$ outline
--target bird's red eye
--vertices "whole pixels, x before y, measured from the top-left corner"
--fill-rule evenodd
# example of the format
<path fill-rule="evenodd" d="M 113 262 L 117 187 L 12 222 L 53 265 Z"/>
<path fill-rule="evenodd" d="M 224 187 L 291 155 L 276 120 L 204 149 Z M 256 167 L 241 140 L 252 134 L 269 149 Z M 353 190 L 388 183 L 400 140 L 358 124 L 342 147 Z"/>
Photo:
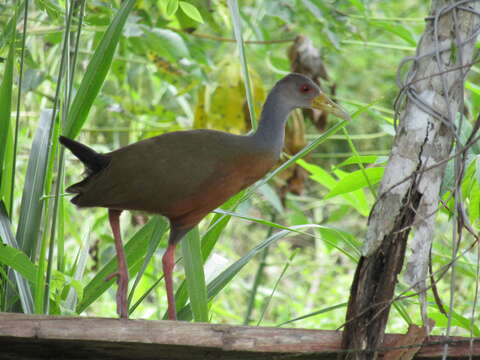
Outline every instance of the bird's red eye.
<path fill-rule="evenodd" d="M 311 91 L 311 87 L 308 84 L 304 84 L 300 86 L 300 92 L 305 93 L 309 93 L 307 92 Z"/>

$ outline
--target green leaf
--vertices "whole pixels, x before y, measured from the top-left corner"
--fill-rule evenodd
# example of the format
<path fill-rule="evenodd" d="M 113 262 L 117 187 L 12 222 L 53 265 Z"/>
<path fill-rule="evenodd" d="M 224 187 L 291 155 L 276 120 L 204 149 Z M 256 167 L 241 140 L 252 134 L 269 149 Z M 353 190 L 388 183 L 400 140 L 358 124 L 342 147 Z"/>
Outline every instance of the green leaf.
<path fill-rule="evenodd" d="M 225 270 L 209 283 L 207 288 L 208 290 L 208 299 L 210 300 L 216 296 L 236 275 L 245 265 L 249 263 L 254 256 L 264 249 L 282 238 L 296 234 L 295 230 L 299 231 L 302 229 L 312 227 L 320 227 L 317 225 L 301 225 L 292 227 L 288 230 L 284 230 L 280 231 L 263 241 Z M 191 306 L 186 306 L 177 313 L 178 319 L 187 321 L 191 319 L 192 315 Z"/>
<path fill-rule="evenodd" d="M 36 279 L 37 270 L 35 266 L 25 254 L 21 251 L 17 249 L 6 244 L 2 244 L 0 247 L 0 263 L 8 266 L 17 271 L 26 279 L 31 283 L 35 283 Z"/>
<path fill-rule="evenodd" d="M 388 22 L 372 21 L 371 24 L 379 28 L 381 28 L 397 36 L 406 41 L 409 45 L 416 46 L 416 41 L 414 37 L 412 35 L 409 30 L 399 23 L 397 22 L 394 23 Z"/>
<path fill-rule="evenodd" d="M 372 186 L 377 183 L 382 179 L 384 171 L 384 167 L 374 167 L 372 168 L 368 168 L 363 171 L 361 170 L 355 171 L 349 174 L 340 180 L 337 184 L 324 198 L 326 199 L 331 198 L 338 195 L 348 193 L 360 189 L 369 185 L 369 182 Z M 365 174 L 368 178 L 368 182 L 365 176 Z"/>
<path fill-rule="evenodd" d="M 5 205 L 6 209 L 9 209 L 8 213 L 12 207 L 13 194 L 12 193 L 12 183 L 14 180 L 13 171 L 15 162 L 13 129 L 10 125 L 8 132 L 6 142 L 4 145 L 5 149 L 4 159 L 3 166 L 3 171 L 0 170 L 0 201 L 3 200 Z"/>
<path fill-rule="evenodd" d="M 111 65 L 114 54 L 127 18 L 136 0 L 127 0 L 122 5 L 104 34 L 89 63 L 76 94 L 69 111 L 65 127 L 64 135 L 71 138 L 75 138 L 85 122 L 91 107 L 99 92 L 103 84 Z"/>
<path fill-rule="evenodd" d="M 66 294 L 64 305 L 65 310 L 73 313 L 74 312 L 78 302 L 83 298 L 83 293 L 84 287 L 80 284 L 75 284 L 80 282 L 83 276 L 85 270 L 90 248 L 89 240 L 91 233 L 91 228 L 89 225 L 84 234 L 84 236 L 82 240 L 82 244 L 77 255 L 76 260 L 72 269 L 73 274 L 73 278 L 70 283 L 72 286 Z"/>
<path fill-rule="evenodd" d="M 153 231 L 148 245 L 148 249 L 143 262 L 141 268 L 138 272 L 134 283 L 131 288 L 130 293 L 128 299 L 128 304 L 130 304 L 133 298 L 134 292 L 146 270 L 163 236 L 169 228 L 169 224 L 165 217 L 155 216 L 155 227 Z M 133 307 L 129 312 L 134 310 Z"/>
<path fill-rule="evenodd" d="M 209 318 L 208 313 L 208 309 L 207 290 L 205 280 L 203 265 L 198 227 L 194 227 L 194 229 L 190 230 L 181 243 L 182 249 L 183 259 L 186 276 L 186 280 L 190 302 L 194 319 L 197 322 L 208 322 Z"/>
<path fill-rule="evenodd" d="M 180 8 L 182 9 L 184 13 L 192 19 L 200 23 L 204 22 L 202 17 L 200 13 L 197 8 L 193 5 L 185 1 L 180 1 L 179 4 Z"/>
<path fill-rule="evenodd" d="M 61 8 L 54 2 L 50 0 L 36 0 L 36 3 L 39 8 L 42 9 L 47 12 L 48 16 L 54 19 L 56 19 L 64 15 L 62 8 Z"/>
<path fill-rule="evenodd" d="M 14 42 L 12 39 L 10 46 L 5 66 L 3 78 L 0 87 L 0 180 L 3 175 L 3 168 L 6 149 L 7 137 L 9 133 L 10 123 L 12 96 L 13 79 L 14 59 Z"/>
<path fill-rule="evenodd" d="M 179 4 L 178 0 L 167 0 L 166 9 L 165 9 L 167 18 L 168 17 L 170 17 L 176 13 L 178 8 Z"/>
<path fill-rule="evenodd" d="M 359 0 L 348 0 L 352 5 L 356 7 L 359 11 L 363 13 L 366 10 L 364 4 Z"/>
<path fill-rule="evenodd" d="M 23 276 L 18 272 L 14 270 L 14 276 L 17 286 L 19 294 L 20 301 L 22 305 L 23 312 L 27 314 L 32 314 L 34 307 L 32 294 L 31 289 L 29 285 L 24 276 Z M 10 247 L 15 249 L 19 248 L 16 240 L 13 234 L 6 210 L 2 201 L 0 200 L 0 246 L 2 246 L 1 244 L 6 244 Z M 27 273 L 26 275 L 30 279 L 31 273 Z M 33 274 L 33 279 L 35 279 L 35 274 Z M 2 250 L 0 247 L 0 253 Z M 25 267 L 28 269 L 28 266 Z"/>
<path fill-rule="evenodd" d="M 344 127 L 350 122 L 346 120 L 337 123 L 323 133 L 284 163 L 264 177 L 248 189 L 241 198 L 240 202 L 242 202 L 249 198 L 256 190 L 271 179 L 276 175 L 287 168 L 291 166 L 311 152 L 316 149 L 319 145 L 325 141 L 331 136 Z"/>
<path fill-rule="evenodd" d="M 202 238 L 201 244 L 203 264 L 206 261 L 219 238 L 223 230 L 231 219 L 231 215 L 221 214 L 215 214 L 209 225 L 208 229 Z M 175 294 L 176 308 L 179 309 L 183 308 L 187 302 L 188 298 L 188 293 L 185 279 L 178 288 Z M 234 209 L 242 198 L 245 191 L 244 190 L 234 196 L 221 206 L 222 209 Z M 166 311 L 162 319 L 168 319 L 167 313 Z"/>
<path fill-rule="evenodd" d="M 237 46 L 239 53 L 240 60 L 242 67 L 242 73 L 244 80 L 247 101 L 252 129 L 256 130 L 257 126 L 256 114 L 254 107 L 254 100 L 252 88 L 249 75 L 247 59 L 245 54 L 245 50 L 242 33 L 241 23 L 241 19 L 238 6 L 237 0 L 227 0 L 227 3 L 230 10 L 234 33 L 235 38 Z"/>
<path fill-rule="evenodd" d="M 46 170 L 50 147 L 50 136 L 52 124 L 52 109 L 43 109 L 40 115 L 40 119 L 31 148 L 22 196 L 19 222 L 17 234 L 17 240 L 21 249 L 32 259 L 35 257 L 35 252 L 40 233 L 40 222 L 42 217 L 43 205 L 42 197 L 45 183 Z"/>
<path fill-rule="evenodd" d="M 326 171 L 319 166 L 308 163 L 303 160 L 298 160 L 297 163 L 304 168 L 311 174 L 311 178 L 324 186 L 329 190 L 331 190 L 337 186 L 338 182 L 335 178 Z M 350 193 L 342 194 L 342 197 L 356 210 L 363 216 L 368 216 L 370 209 L 362 189 L 359 189 Z"/>
<path fill-rule="evenodd" d="M 365 164 L 365 163 L 370 164 L 375 163 L 379 157 L 375 155 L 361 155 L 359 156 L 355 155 L 350 157 L 341 163 L 336 166 L 337 167 L 342 167 L 347 165 L 358 164 L 360 163 Z"/>
<path fill-rule="evenodd" d="M 171 61 L 178 61 L 179 58 L 188 57 L 190 56 L 188 48 L 185 42 L 181 36 L 171 30 L 155 28 L 153 29 L 145 31 L 146 35 L 146 44 L 148 45 L 149 49 L 154 51 Z"/>
<path fill-rule="evenodd" d="M 5 64 L 3 78 L 0 87 L 0 201 L 3 200 L 8 211 L 12 210 L 12 205 L 13 196 L 12 191 L 13 175 L 13 171 L 15 167 L 14 140 L 12 135 L 14 130 L 11 125 L 12 90 L 13 86 L 14 61 L 15 49 L 15 26 L 17 22 L 17 16 L 15 15 L 9 21 L 4 29 L 5 34 L 0 35 L 5 40 L 10 42 L 9 50 Z M 3 41 L 0 39 L 0 49 Z"/>
<path fill-rule="evenodd" d="M 299 249 L 298 248 L 294 250 L 293 251 L 288 260 L 286 261 L 282 270 L 274 285 L 270 295 L 266 300 L 259 318 L 257 322 L 256 326 L 260 326 L 265 314 L 272 299 L 280 282 L 297 254 Z"/>
<path fill-rule="evenodd" d="M 348 303 L 344 302 L 345 303 L 342 303 L 318 310 L 308 314 L 303 315 L 298 317 L 284 322 L 277 325 L 275 326 L 279 327 L 294 322 L 308 318 L 313 317 L 317 315 L 327 313 L 334 310 L 344 307 L 346 307 Z"/>
<path fill-rule="evenodd" d="M 473 324 L 473 327 L 470 319 L 463 316 L 455 311 L 450 311 L 449 307 L 444 304 L 445 309 L 451 318 L 451 326 L 457 326 L 464 329 L 468 331 L 473 331 L 473 336 L 477 337 L 480 336 L 480 329 L 477 325 Z M 448 326 L 448 317 L 443 314 L 444 313 L 439 312 L 437 308 L 433 306 L 430 306 L 429 316 L 433 321 L 434 319 L 436 327 L 445 328 Z"/>

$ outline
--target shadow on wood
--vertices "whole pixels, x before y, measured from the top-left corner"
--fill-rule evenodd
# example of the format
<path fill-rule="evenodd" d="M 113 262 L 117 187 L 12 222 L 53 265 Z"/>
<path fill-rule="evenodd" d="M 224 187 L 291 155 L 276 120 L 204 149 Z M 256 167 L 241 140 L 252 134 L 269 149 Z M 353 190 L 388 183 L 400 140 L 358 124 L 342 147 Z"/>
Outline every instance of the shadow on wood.
<path fill-rule="evenodd" d="M 7 313 L 0 313 L 0 359 L 24 360 L 29 359 L 142 359 L 170 360 L 193 359 L 333 359 L 341 352 L 341 332 L 316 330 L 263 327 L 253 327 L 165 321 L 129 320 L 102 318 L 64 317 Z M 441 359 L 444 338 L 434 336 L 429 338 L 430 345 L 424 345 L 413 359 Z M 467 359 L 469 352 L 469 338 L 450 338 L 451 343 L 448 359 Z M 473 359 L 480 359 L 480 339 L 476 339 L 473 349 Z M 404 335 L 387 335 L 385 347 L 398 341 Z"/>

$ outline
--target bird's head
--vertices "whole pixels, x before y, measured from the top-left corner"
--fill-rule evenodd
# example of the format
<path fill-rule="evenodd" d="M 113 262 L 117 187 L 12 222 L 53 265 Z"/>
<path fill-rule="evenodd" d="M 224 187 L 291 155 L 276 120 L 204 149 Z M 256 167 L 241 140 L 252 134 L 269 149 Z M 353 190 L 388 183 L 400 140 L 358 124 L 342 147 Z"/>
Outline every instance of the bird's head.
<path fill-rule="evenodd" d="M 282 100 L 288 103 L 292 109 L 297 108 L 311 108 L 324 111 L 346 120 L 351 120 L 350 115 L 345 110 L 335 103 L 324 93 L 320 89 L 312 80 L 305 76 L 297 73 L 292 73 L 279 80 L 275 86 L 277 92 L 282 96 Z"/>

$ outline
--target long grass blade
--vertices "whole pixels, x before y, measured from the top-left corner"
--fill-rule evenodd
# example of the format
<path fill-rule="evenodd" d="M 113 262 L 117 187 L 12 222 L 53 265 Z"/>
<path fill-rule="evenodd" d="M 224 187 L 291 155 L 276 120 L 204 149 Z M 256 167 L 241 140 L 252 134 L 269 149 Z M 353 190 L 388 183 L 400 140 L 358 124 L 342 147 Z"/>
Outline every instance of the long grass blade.
<path fill-rule="evenodd" d="M 121 33 L 130 12 L 135 4 L 135 0 L 127 0 L 122 5 L 107 29 L 104 34 L 88 65 L 87 69 L 74 98 L 69 111 L 64 133 L 68 137 L 73 138 L 77 136 L 85 121 L 92 105 L 103 84 L 111 65 L 114 54 L 119 41 Z"/>
<path fill-rule="evenodd" d="M 11 172 L 10 197 L 9 201 L 10 201 L 9 213 L 12 214 L 13 210 L 14 196 L 16 164 L 16 160 L 18 143 L 18 137 L 19 129 L 20 117 L 22 82 L 23 78 L 25 57 L 26 39 L 27 32 L 28 14 L 29 0 L 25 0 L 24 4 L 23 23 L 21 46 L 20 60 L 20 64 L 18 80 L 18 85 L 17 100 L 15 120 L 15 128 L 14 135 L 12 161 L 11 167 Z"/>
<path fill-rule="evenodd" d="M 153 231 L 148 245 L 148 249 L 143 262 L 142 266 L 138 272 L 134 282 L 131 288 L 128 298 L 128 304 L 131 304 L 136 288 L 140 282 L 140 281 L 146 270 L 148 265 L 153 257 L 158 246 L 163 236 L 167 232 L 169 225 L 165 218 L 156 215 L 155 220 L 155 227 Z M 129 309 L 129 313 L 133 312 L 134 309 Z"/>
<path fill-rule="evenodd" d="M 18 290 L 20 300 L 22 307 L 24 313 L 29 314 L 33 314 L 33 299 L 31 290 L 27 280 L 16 271 L 13 272 L 15 280 Z M 8 216 L 6 210 L 2 201 L 0 201 L 0 239 L 2 243 L 6 244 L 12 248 L 19 249 L 17 242 L 13 234 Z"/>
<path fill-rule="evenodd" d="M 215 214 L 207 230 L 203 236 L 201 242 L 201 248 L 203 263 L 206 261 L 219 238 L 223 230 L 227 225 L 231 218 L 231 216 L 227 214 Z M 180 309 L 184 307 L 188 300 L 188 292 L 186 283 L 184 280 L 178 288 L 175 294 L 176 308 Z M 235 209 L 243 195 L 245 191 L 242 191 L 231 198 L 224 204 L 220 207 L 223 209 Z M 163 318 L 164 319 L 168 319 L 167 312 L 165 312 Z"/>
<path fill-rule="evenodd" d="M 260 325 L 263 320 L 264 316 L 273 297 L 279 284 L 289 267 L 298 252 L 298 249 L 295 249 L 284 266 L 280 275 L 276 281 L 270 295 L 267 299 L 257 323 L 257 326 L 261 326 Z"/>
<path fill-rule="evenodd" d="M 10 126 L 11 120 L 10 116 L 11 112 L 12 92 L 13 84 L 14 56 L 14 42 L 12 38 L 7 58 L 5 65 L 3 78 L 0 87 L 0 181 L 4 175 L 4 165 L 5 155 L 7 151 L 7 135 L 11 135 Z M 3 192 L 3 191 L 8 192 L 10 188 L 6 189 L 2 187 L 2 192 L 0 195 L 0 199 L 4 199 L 10 204 L 11 195 Z"/>
<path fill-rule="evenodd" d="M 14 153 L 14 140 L 12 134 L 13 130 L 11 126 L 10 126 L 7 134 L 6 143 L 1 145 L 5 148 L 4 160 L 3 167 L 3 172 L 0 167 L 0 200 L 4 199 L 3 200 L 9 216 L 12 216 L 12 205 L 13 199 L 12 190 L 12 184 L 14 181 L 14 176 L 12 171 L 13 167 L 15 154 Z"/>
<path fill-rule="evenodd" d="M 282 230 L 263 241 L 225 270 L 209 283 L 207 287 L 208 291 L 208 297 L 209 301 L 213 299 L 236 275 L 245 265 L 249 263 L 254 256 L 275 242 L 281 239 L 297 233 L 287 230 Z M 187 321 L 192 319 L 192 311 L 190 305 L 186 305 L 177 315 L 179 320 L 183 320 Z M 312 227 L 316 227 L 319 225 L 299 225 L 297 226 L 292 226 L 291 229 L 298 231 Z"/>
<path fill-rule="evenodd" d="M 251 318 L 255 305 L 255 301 L 257 292 L 260 285 L 263 277 L 263 273 L 266 266 L 266 261 L 269 251 L 268 247 L 263 250 L 261 254 L 261 258 L 252 284 L 252 288 L 249 294 L 249 299 L 246 313 L 244 317 L 243 325 L 249 325 Z M 273 234 L 274 229 L 273 227 L 269 227 L 267 238 Z M 275 212 L 272 216 L 272 222 L 275 222 L 276 218 Z"/>
<path fill-rule="evenodd" d="M 78 261 L 76 264 L 75 271 L 72 279 L 79 281 L 82 279 L 84 272 L 86 268 L 87 261 L 89 254 L 89 240 L 91 232 L 90 231 L 90 227 L 88 226 L 82 241 L 82 246 L 78 257 Z M 76 291 L 73 287 L 69 291 L 65 301 L 65 308 L 69 311 L 73 313 L 77 305 L 79 299 Z"/>
<path fill-rule="evenodd" d="M 346 302 L 335 305 L 307 314 L 301 316 L 281 323 L 276 326 L 278 327 L 294 322 L 308 318 L 313 317 L 317 315 L 326 313 L 343 307 L 346 307 L 348 303 Z"/>
<path fill-rule="evenodd" d="M 207 290 L 205 280 L 198 227 L 194 227 L 181 242 L 186 277 L 186 281 L 194 320 L 198 322 L 208 322 L 208 307 Z"/>
<path fill-rule="evenodd" d="M 244 43 L 242 34 L 241 23 L 241 18 L 238 6 L 237 0 L 228 0 L 227 2 L 230 10 L 233 26 L 234 34 L 239 52 L 240 60 L 242 68 L 242 72 L 244 79 L 247 100 L 250 117 L 251 121 L 252 128 L 254 131 L 257 127 L 257 122 L 254 107 L 253 94 L 249 74 L 247 61 L 245 53 Z"/>
<path fill-rule="evenodd" d="M 52 109 L 43 109 L 40 115 L 40 119 L 31 148 L 30 154 L 22 197 L 19 223 L 17 234 L 17 240 L 20 247 L 32 260 L 34 256 L 34 251 L 36 247 L 40 232 L 40 224 L 43 206 L 43 202 L 41 198 L 43 194 L 45 175 L 49 149 L 49 137 L 52 125 L 51 120 Z"/>
<path fill-rule="evenodd" d="M 45 193 L 51 194 L 51 185 L 54 173 L 55 165 L 57 169 L 57 176 L 55 180 L 55 187 L 53 193 L 53 206 L 52 210 L 48 212 L 49 216 L 46 220 L 46 224 L 50 224 L 50 237 L 47 241 L 46 232 L 42 240 L 42 250 L 40 255 L 39 266 L 43 266 L 47 242 L 49 246 L 47 262 L 47 269 L 45 279 L 45 286 L 43 298 L 45 313 L 48 313 L 49 301 L 50 283 L 54 259 L 54 251 L 56 239 L 58 211 L 60 199 L 60 189 L 63 185 L 64 171 L 64 147 L 59 148 L 59 143 L 54 140 L 52 148 L 52 156 L 50 156 L 47 171 L 47 179 Z M 69 104 L 69 95 L 72 89 L 72 84 L 71 82 L 73 70 L 70 66 L 70 42 L 71 32 L 70 32 L 75 4 L 66 2 L 65 4 L 67 16 L 65 20 L 65 31 L 63 37 L 63 45 L 61 63 L 59 74 L 59 82 L 55 96 L 54 116 L 58 104 L 60 99 L 60 84 L 65 78 L 63 109 L 62 114 L 62 121 L 56 121 L 53 130 L 53 139 L 57 139 L 61 129 L 61 123 L 64 123 Z M 46 207 L 47 209 L 49 204 L 47 200 Z M 57 155 L 60 149 L 60 156 Z M 48 225 L 44 227 L 47 229 Z"/>

